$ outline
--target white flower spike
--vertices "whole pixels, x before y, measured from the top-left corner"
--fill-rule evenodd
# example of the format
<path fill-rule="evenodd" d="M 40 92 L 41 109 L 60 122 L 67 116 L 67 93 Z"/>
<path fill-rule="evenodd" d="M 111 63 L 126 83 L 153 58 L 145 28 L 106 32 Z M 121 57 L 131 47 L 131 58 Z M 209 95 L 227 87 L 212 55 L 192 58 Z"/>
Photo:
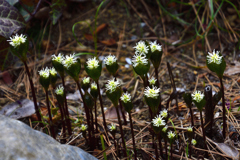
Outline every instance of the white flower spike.
<path fill-rule="evenodd" d="M 168 136 L 169 139 L 172 139 L 177 135 L 171 131 L 169 131 L 167 136 Z"/>
<path fill-rule="evenodd" d="M 83 80 L 83 84 L 87 84 L 90 83 L 90 77 L 84 77 Z"/>
<path fill-rule="evenodd" d="M 150 98 L 154 98 L 157 99 L 159 95 L 160 91 L 160 88 L 158 88 L 154 86 L 151 88 L 149 86 L 145 89 L 144 94 L 145 96 Z"/>
<path fill-rule="evenodd" d="M 156 116 L 153 120 L 152 118 L 153 127 L 154 126 L 158 127 L 166 125 L 165 120 L 162 119 L 161 115 Z"/>
<path fill-rule="evenodd" d="M 116 125 L 114 124 L 112 124 L 108 126 L 108 127 L 111 132 L 115 130 L 116 130 Z"/>
<path fill-rule="evenodd" d="M 56 87 L 55 93 L 58 95 L 62 95 L 60 96 L 64 95 L 64 87 L 61 85 L 59 85 L 57 89 Z"/>
<path fill-rule="evenodd" d="M 108 80 L 108 83 L 106 85 L 106 90 L 109 91 L 110 91 L 110 93 L 114 92 L 118 86 L 119 88 L 120 86 L 120 84 L 118 80 L 116 81 L 115 81 L 114 77 L 113 80 Z"/>
<path fill-rule="evenodd" d="M 193 127 L 189 126 L 187 129 L 188 132 L 193 132 Z"/>
<path fill-rule="evenodd" d="M 193 99 L 194 100 L 199 103 L 204 97 L 204 94 L 199 91 L 195 91 L 195 92 L 191 94 L 191 95 Z"/>
<path fill-rule="evenodd" d="M 132 48 L 135 48 L 135 52 L 138 53 L 140 53 L 141 55 L 141 53 L 146 54 L 147 54 L 149 49 L 148 46 L 147 47 L 144 41 L 138 41 L 140 42 L 136 43 L 136 46 Z"/>
<path fill-rule="evenodd" d="M 25 35 L 21 34 L 20 37 L 17 33 L 15 36 L 10 37 L 10 40 L 6 40 L 10 42 L 8 43 L 15 48 L 22 44 L 23 43 L 25 43 L 27 38 Z"/>
<path fill-rule="evenodd" d="M 87 62 L 87 67 L 90 69 L 95 69 L 99 66 L 99 62 L 96 58 L 96 57 L 92 58 L 89 58 Z"/>
<path fill-rule="evenodd" d="M 52 75 L 56 75 L 57 73 L 57 72 L 54 67 L 53 67 L 49 69 L 50 74 Z"/>
<path fill-rule="evenodd" d="M 131 102 L 131 95 L 127 92 L 125 93 L 123 93 L 123 94 L 120 98 L 124 103 Z"/>
<path fill-rule="evenodd" d="M 75 53 L 74 52 L 71 56 L 71 54 L 68 56 L 67 54 L 65 60 L 63 62 L 64 67 L 66 67 L 68 69 L 71 65 L 76 63 L 77 61 L 77 57 L 75 57 Z"/>
<path fill-rule="evenodd" d="M 222 56 L 219 55 L 219 51 L 214 52 L 216 51 L 214 50 L 213 49 L 213 53 L 208 52 L 207 58 L 208 64 L 213 63 L 217 64 L 221 64 L 222 60 Z"/>
<path fill-rule="evenodd" d="M 157 44 L 157 41 L 153 41 L 155 42 L 150 42 L 150 46 L 151 52 L 153 52 L 157 50 L 160 51 L 162 51 L 162 49 L 161 45 Z"/>
<path fill-rule="evenodd" d="M 82 123 L 81 128 L 82 131 L 86 131 L 87 127 L 88 126 L 83 124 Z"/>
<path fill-rule="evenodd" d="M 193 145 L 195 146 L 197 143 L 198 142 L 194 139 L 193 138 L 191 142 L 192 144 Z"/>
<path fill-rule="evenodd" d="M 49 74 L 50 75 L 48 67 L 46 67 L 46 68 L 39 71 L 39 75 L 44 78 L 49 78 Z"/>
<path fill-rule="evenodd" d="M 64 59 L 65 60 L 64 56 L 60 53 L 59 52 L 58 56 L 54 55 L 52 55 L 52 61 L 56 61 L 60 63 L 63 63 Z"/>
<path fill-rule="evenodd" d="M 160 114 L 163 118 L 167 118 L 168 114 L 168 112 L 165 108 L 164 110 L 160 112 Z"/>
<path fill-rule="evenodd" d="M 133 65 L 133 67 L 135 67 L 139 65 L 140 64 L 147 65 L 148 63 L 148 59 L 147 61 L 146 55 L 142 54 L 135 54 L 133 57 L 132 61 Z"/>
<path fill-rule="evenodd" d="M 117 61 L 117 60 L 116 56 L 109 54 L 111 55 L 109 55 L 106 57 L 105 57 L 104 61 L 106 65 L 111 65 Z"/>
<path fill-rule="evenodd" d="M 148 80 L 150 86 L 151 85 L 155 85 L 155 84 L 157 80 L 157 78 L 156 80 L 153 76 L 152 78 Z"/>
<path fill-rule="evenodd" d="M 94 81 L 91 85 L 91 89 L 93 89 L 97 90 L 97 85 Z"/>

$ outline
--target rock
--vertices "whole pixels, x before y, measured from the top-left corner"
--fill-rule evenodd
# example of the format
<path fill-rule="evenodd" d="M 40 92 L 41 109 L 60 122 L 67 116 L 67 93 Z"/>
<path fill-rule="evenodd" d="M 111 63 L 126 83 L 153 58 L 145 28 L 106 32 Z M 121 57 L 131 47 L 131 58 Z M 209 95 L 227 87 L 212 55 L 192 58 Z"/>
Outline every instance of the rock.
<path fill-rule="evenodd" d="M 79 148 L 74 146 L 67 145 L 63 145 L 58 142 L 51 137 L 41 132 L 34 130 L 25 124 L 21 122 L 7 117 L 0 114 L 0 159 L 3 160 L 61 160 L 97 160 L 96 158 Z"/>

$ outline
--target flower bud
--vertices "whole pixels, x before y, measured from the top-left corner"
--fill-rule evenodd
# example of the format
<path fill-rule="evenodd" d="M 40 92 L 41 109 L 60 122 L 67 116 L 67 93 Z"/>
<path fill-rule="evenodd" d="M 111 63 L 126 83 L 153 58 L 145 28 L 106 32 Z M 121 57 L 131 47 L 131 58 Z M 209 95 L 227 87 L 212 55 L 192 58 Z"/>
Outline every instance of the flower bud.
<path fill-rule="evenodd" d="M 61 77 L 64 77 L 64 67 L 63 63 L 65 59 L 65 57 L 60 53 L 59 52 L 58 56 L 52 55 L 52 63 L 56 71 L 59 73 Z"/>
<path fill-rule="evenodd" d="M 156 114 L 158 110 L 158 107 L 160 103 L 160 88 L 158 88 L 154 86 L 153 88 L 147 87 L 144 92 L 144 97 L 146 102 L 151 109 L 154 114 Z"/>
<path fill-rule="evenodd" d="M 97 81 L 99 78 L 101 74 L 102 67 L 102 63 L 98 63 L 100 62 L 95 58 L 97 57 L 92 58 L 88 59 L 87 64 L 86 66 L 85 64 L 85 69 L 88 75 L 95 81 Z"/>
<path fill-rule="evenodd" d="M 98 91 L 97 86 L 95 82 L 94 81 L 91 85 L 91 88 L 90 93 L 95 100 L 97 99 L 98 95 Z"/>
<path fill-rule="evenodd" d="M 89 87 L 90 87 L 90 77 L 84 77 L 81 82 L 82 89 L 86 92 Z"/>
<path fill-rule="evenodd" d="M 79 74 L 81 69 L 81 63 L 79 59 L 73 55 L 70 54 L 68 57 L 68 54 L 63 62 L 64 67 L 67 73 L 77 82 L 79 78 Z"/>
<path fill-rule="evenodd" d="M 41 84 L 46 91 L 48 90 L 50 83 L 50 75 L 48 67 L 46 67 L 46 68 L 39 71 L 40 78 L 39 79 L 40 84 Z"/>
<path fill-rule="evenodd" d="M 111 100 L 115 107 L 118 105 L 118 101 L 121 96 L 122 92 L 121 87 L 120 89 L 120 84 L 118 80 L 116 82 L 113 78 L 113 80 L 108 80 L 108 83 L 106 85 L 106 91 L 107 89 L 106 93 L 107 97 Z"/>
<path fill-rule="evenodd" d="M 110 74 L 114 76 L 115 75 L 117 71 L 119 66 L 118 65 L 117 60 L 115 56 L 110 54 L 109 56 L 105 57 L 104 61 L 107 69 L 110 73 Z"/>
<path fill-rule="evenodd" d="M 133 106 L 131 99 L 131 95 L 127 93 L 123 93 L 123 94 L 120 98 L 124 107 L 126 111 L 130 114 L 131 110 L 132 110 Z"/>
<path fill-rule="evenodd" d="M 50 77 L 50 83 L 53 87 L 54 89 L 55 87 L 55 86 L 57 79 L 58 78 L 57 73 L 55 69 L 55 67 L 54 69 L 53 67 L 49 69 Z"/>

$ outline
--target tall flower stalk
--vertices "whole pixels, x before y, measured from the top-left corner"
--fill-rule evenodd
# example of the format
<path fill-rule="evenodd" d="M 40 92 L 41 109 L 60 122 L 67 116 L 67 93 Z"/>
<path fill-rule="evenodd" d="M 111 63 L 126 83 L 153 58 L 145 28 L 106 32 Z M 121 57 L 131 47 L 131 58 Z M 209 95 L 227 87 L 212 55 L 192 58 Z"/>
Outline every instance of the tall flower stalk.
<path fill-rule="evenodd" d="M 16 34 L 15 36 L 10 37 L 10 40 L 8 40 L 10 45 L 10 48 L 13 54 L 17 56 L 23 63 L 25 67 L 29 81 L 31 87 L 33 100 L 35 109 L 35 111 L 39 122 L 40 121 L 41 123 L 42 119 L 39 110 L 39 108 L 37 104 L 37 100 L 36 98 L 35 91 L 33 83 L 31 74 L 30 73 L 29 68 L 27 64 L 27 54 L 29 46 L 29 42 L 27 36 L 22 34 L 20 35 Z M 40 126 L 43 127 L 43 125 L 44 124 L 40 123 Z"/>
<path fill-rule="evenodd" d="M 53 125 L 52 118 L 51 109 L 49 103 L 48 90 L 50 83 L 50 75 L 49 70 L 46 66 L 46 68 L 39 71 L 40 78 L 39 79 L 40 84 L 43 86 L 46 96 L 46 102 L 48 111 L 49 119 L 51 133 L 53 138 L 56 139 L 56 137 Z"/>
<path fill-rule="evenodd" d="M 118 103 L 120 98 L 122 94 L 122 90 L 121 90 L 119 81 L 114 79 L 112 80 L 108 80 L 108 83 L 106 85 L 106 93 L 107 97 L 111 100 L 114 105 L 115 109 L 116 107 L 117 114 L 119 125 L 120 130 L 121 134 L 122 141 L 124 152 L 124 156 L 127 157 L 126 147 L 125 142 L 122 126 L 121 120 L 119 112 Z"/>
<path fill-rule="evenodd" d="M 222 101 L 223 119 L 223 131 L 222 131 L 224 139 L 226 138 L 226 114 L 225 103 L 224 92 L 224 88 L 222 78 L 223 80 L 223 74 L 226 67 L 226 63 L 223 57 L 219 51 L 215 51 L 214 49 L 212 53 L 208 52 L 208 53 L 206 61 L 207 66 L 211 71 L 216 73 L 220 81 L 221 87 L 222 97 Z"/>
<path fill-rule="evenodd" d="M 57 55 L 52 55 L 52 63 L 55 69 L 59 74 L 61 78 L 63 87 L 64 89 L 64 95 L 63 100 L 64 98 L 64 103 L 62 107 L 64 112 L 63 112 L 65 116 L 68 132 L 69 135 L 72 135 L 71 123 L 69 114 L 68 109 L 66 95 L 66 90 L 64 76 L 64 66 L 63 64 L 65 60 L 65 57 L 60 53 L 56 56 Z"/>

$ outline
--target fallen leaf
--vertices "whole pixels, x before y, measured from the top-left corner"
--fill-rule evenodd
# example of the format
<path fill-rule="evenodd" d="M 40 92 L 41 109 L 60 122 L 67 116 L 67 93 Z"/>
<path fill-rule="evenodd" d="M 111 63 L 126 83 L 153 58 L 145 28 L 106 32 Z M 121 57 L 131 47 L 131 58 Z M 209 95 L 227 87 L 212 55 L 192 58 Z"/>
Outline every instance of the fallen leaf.
<path fill-rule="evenodd" d="M 28 117 L 35 113 L 35 109 L 33 101 L 32 101 L 28 99 L 22 99 L 20 100 L 19 100 L 13 103 L 7 105 L 3 107 L 1 111 L 0 110 L 0 114 L 7 116 L 14 119 L 18 119 Z"/>
<path fill-rule="evenodd" d="M 97 27 L 96 31 L 93 32 L 93 34 L 99 33 L 100 32 L 105 29 L 108 25 L 105 23 L 103 24 L 101 24 L 101 25 Z"/>
<path fill-rule="evenodd" d="M 84 34 L 84 36 L 87 40 L 91 41 L 89 40 L 93 40 L 93 36 L 90 34 Z"/>
<path fill-rule="evenodd" d="M 111 46 L 117 43 L 116 42 L 113 38 L 110 39 L 101 41 L 99 42 L 108 46 Z"/>
<path fill-rule="evenodd" d="M 235 66 L 228 67 L 228 69 L 223 73 L 229 76 L 240 73 L 240 62 L 234 61 L 235 65 Z"/>

